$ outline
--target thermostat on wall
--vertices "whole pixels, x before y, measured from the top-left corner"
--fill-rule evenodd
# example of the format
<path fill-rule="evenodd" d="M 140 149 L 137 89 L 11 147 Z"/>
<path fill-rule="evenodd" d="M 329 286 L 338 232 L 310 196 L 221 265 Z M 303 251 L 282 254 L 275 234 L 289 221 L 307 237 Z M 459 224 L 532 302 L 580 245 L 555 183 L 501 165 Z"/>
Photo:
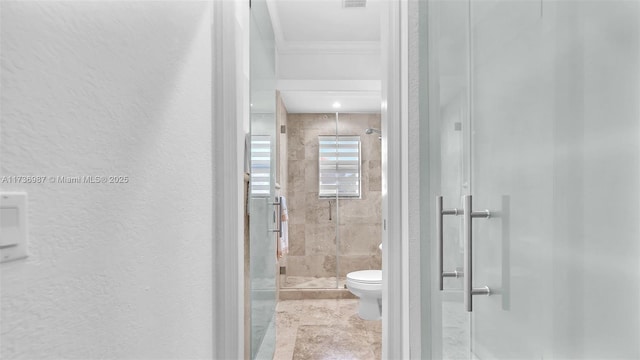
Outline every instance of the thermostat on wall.
<path fill-rule="evenodd" d="M 0 263 L 25 258 L 27 257 L 27 194 L 19 192 L 2 192 L 0 195 Z"/>

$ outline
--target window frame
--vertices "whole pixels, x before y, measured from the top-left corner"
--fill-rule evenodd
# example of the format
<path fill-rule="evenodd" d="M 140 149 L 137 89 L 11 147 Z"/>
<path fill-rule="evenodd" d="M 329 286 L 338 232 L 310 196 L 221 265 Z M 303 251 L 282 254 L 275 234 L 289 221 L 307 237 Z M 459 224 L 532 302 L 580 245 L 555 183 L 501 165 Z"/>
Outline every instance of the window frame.
<path fill-rule="evenodd" d="M 318 177 L 317 181 L 318 187 L 318 198 L 327 200 L 334 199 L 362 199 L 362 140 L 360 135 L 318 135 Z M 357 175 L 357 194 L 341 194 L 340 189 L 339 178 L 337 175 L 338 182 L 335 193 L 327 194 L 322 192 L 322 165 L 323 165 L 321 152 L 322 146 L 322 141 L 335 141 L 335 149 L 340 149 L 340 140 L 345 141 L 357 141 L 357 172 L 353 172 Z M 340 161 L 336 158 L 335 163 L 336 167 L 340 166 Z M 334 174 L 339 174 L 336 168 Z"/>
<path fill-rule="evenodd" d="M 252 198 L 271 198 L 272 174 L 274 163 L 272 155 L 274 150 L 274 144 L 270 135 L 250 135 L 249 165 L 250 177 L 250 187 L 249 192 Z M 257 160 L 255 156 L 260 153 L 264 153 L 268 156 L 262 156 Z M 268 149 L 268 151 L 255 151 L 258 149 Z M 258 169 L 264 169 L 268 170 L 267 172 L 263 171 L 258 171 Z"/>

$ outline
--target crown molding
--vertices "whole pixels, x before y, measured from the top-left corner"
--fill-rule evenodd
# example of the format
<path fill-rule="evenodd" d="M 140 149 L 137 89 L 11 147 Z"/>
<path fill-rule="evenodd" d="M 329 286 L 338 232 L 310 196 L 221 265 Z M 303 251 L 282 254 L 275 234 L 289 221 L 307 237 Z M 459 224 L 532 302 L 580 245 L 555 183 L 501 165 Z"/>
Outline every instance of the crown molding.
<path fill-rule="evenodd" d="M 381 80 L 313 80 L 283 79 L 279 79 L 276 86 L 281 91 L 311 92 L 316 91 L 320 91 L 324 92 L 328 91 L 337 92 L 353 92 L 357 93 L 374 92 L 380 93 L 382 85 Z"/>
<path fill-rule="evenodd" d="M 317 53 L 328 54 L 360 54 L 379 55 L 381 50 L 381 45 L 380 41 L 289 41 L 285 40 L 277 5 L 275 0 L 265 0 L 271 17 L 277 52 L 280 54 L 313 54 Z"/>
<path fill-rule="evenodd" d="M 309 54 L 320 53 L 325 54 L 329 53 L 348 54 L 363 54 L 379 56 L 381 49 L 379 41 L 300 41 L 284 41 L 275 43 L 279 54 Z"/>
<path fill-rule="evenodd" d="M 276 44 L 277 49 L 281 43 L 285 42 L 279 14 L 277 4 L 274 2 L 277 0 L 266 0 L 266 4 L 270 15 Z"/>

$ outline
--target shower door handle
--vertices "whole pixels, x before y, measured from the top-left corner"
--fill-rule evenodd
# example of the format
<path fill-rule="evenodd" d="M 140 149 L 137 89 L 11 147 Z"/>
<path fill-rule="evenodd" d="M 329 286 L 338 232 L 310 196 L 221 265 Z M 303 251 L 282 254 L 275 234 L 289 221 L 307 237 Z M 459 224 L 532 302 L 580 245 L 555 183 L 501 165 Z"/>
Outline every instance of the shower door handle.
<path fill-rule="evenodd" d="M 464 294 L 464 305 L 467 312 L 471 312 L 473 307 L 473 295 L 490 295 L 492 290 L 487 286 L 477 288 L 473 288 L 472 252 L 472 222 L 473 218 L 489 218 L 491 213 L 487 210 L 476 212 L 473 211 L 472 200 L 472 195 L 465 195 L 464 198 L 463 217 L 464 215 L 463 226 L 464 256 L 463 273 L 464 271 L 464 286 L 463 290 Z"/>
<path fill-rule="evenodd" d="M 444 291 L 444 283 L 443 279 L 446 277 L 453 277 L 457 278 L 462 277 L 463 273 L 457 271 L 449 271 L 445 272 L 443 268 L 444 267 L 443 262 L 444 258 L 443 253 L 444 252 L 443 247 L 444 238 L 443 229 L 443 221 L 444 215 L 452 215 L 456 216 L 462 214 L 462 211 L 458 209 L 443 209 L 443 196 L 437 196 L 436 201 L 436 213 L 437 217 L 436 222 L 436 229 L 438 240 L 437 244 L 438 248 L 438 264 L 439 290 Z"/>
<path fill-rule="evenodd" d="M 278 227 L 269 231 L 280 234 L 282 233 L 282 215 L 283 211 L 282 206 L 282 201 L 281 197 L 276 197 L 274 202 L 268 204 L 271 205 L 278 206 L 279 211 L 278 212 L 278 217 L 277 221 L 273 221 L 278 223 Z M 275 216 L 275 212 L 274 210 L 274 214 Z"/>

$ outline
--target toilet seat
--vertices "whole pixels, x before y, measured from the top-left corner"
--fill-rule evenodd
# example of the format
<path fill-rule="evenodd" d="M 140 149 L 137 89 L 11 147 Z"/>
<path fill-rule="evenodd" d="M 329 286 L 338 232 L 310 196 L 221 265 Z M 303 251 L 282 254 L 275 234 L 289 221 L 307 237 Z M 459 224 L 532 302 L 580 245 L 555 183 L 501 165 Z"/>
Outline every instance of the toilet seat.
<path fill-rule="evenodd" d="M 359 317 L 365 320 L 379 320 L 381 316 L 382 286 L 382 270 L 362 270 L 353 272 L 347 273 L 346 285 L 350 292 L 360 298 L 358 308 L 358 313 Z"/>
<path fill-rule="evenodd" d="M 382 284 L 382 270 L 362 270 L 360 271 L 351 272 L 347 274 L 347 279 L 353 282 L 365 284 Z"/>

